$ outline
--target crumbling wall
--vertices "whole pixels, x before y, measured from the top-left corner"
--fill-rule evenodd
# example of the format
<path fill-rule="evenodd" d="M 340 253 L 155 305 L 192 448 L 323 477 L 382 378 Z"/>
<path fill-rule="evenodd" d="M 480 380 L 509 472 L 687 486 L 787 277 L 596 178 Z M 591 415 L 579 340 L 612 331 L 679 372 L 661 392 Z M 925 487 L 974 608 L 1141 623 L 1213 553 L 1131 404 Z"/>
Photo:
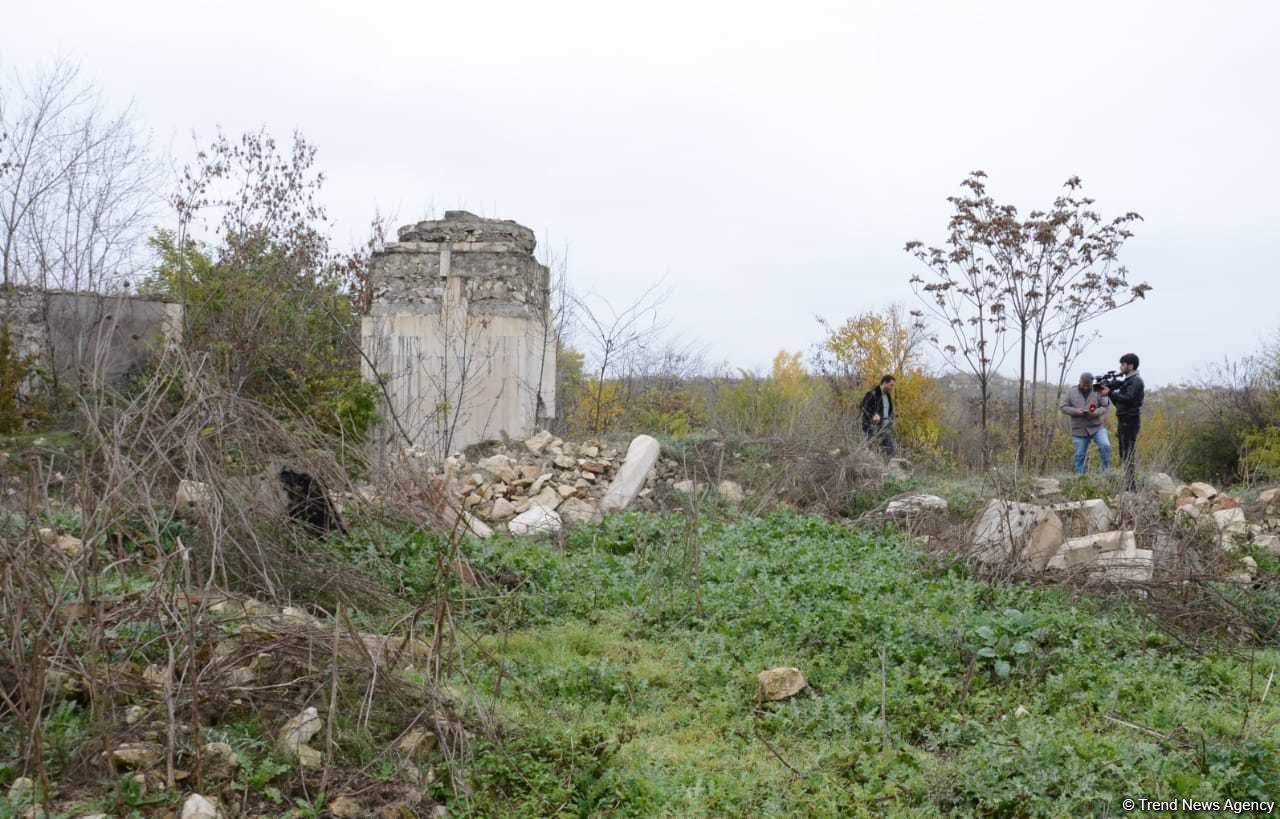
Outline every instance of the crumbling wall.
<path fill-rule="evenodd" d="M 75 386 L 91 383 L 110 383 L 144 364 L 157 352 L 181 336 L 182 305 L 127 296 L 40 290 L 36 288 L 0 288 L 0 323 L 7 326 L 20 354 L 35 356 L 41 368 L 51 374 L 59 384 Z"/>
<path fill-rule="evenodd" d="M 398 239 L 372 258 L 370 279 L 373 295 L 369 315 L 361 322 L 366 378 L 381 384 L 387 396 L 380 442 L 398 449 L 413 447 L 441 457 L 479 441 L 504 436 L 523 437 L 533 433 L 540 419 L 554 415 L 555 351 L 548 306 L 549 270 L 534 258 L 534 232 L 512 221 L 483 219 L 462 211 L 449 211 L 444 218 L 402 227 Z"/>

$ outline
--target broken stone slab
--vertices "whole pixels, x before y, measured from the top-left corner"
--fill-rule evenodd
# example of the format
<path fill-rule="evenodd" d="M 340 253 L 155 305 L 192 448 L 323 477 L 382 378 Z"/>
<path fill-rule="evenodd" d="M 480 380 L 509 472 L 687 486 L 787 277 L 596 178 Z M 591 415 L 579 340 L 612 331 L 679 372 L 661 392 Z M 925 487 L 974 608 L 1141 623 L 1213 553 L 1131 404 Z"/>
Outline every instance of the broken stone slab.
<path fill-rule="evenodd" d="M 1061 518 L 1051 510 L 1035 505 L 993 498 L 988 504 L 974 526 L 971 541 L 975 557 L 984 562 L 994 563 L 1018 558 L 1037 570 L 1042 570 L 1058 551 L 1065 541 L 1065 529 Z"/>
<path fill-rule="evenodd" d="M 1048 507 L 1062 519 L 1068 535 L 1072 537 L 1079 537 L 1111 531 L 1115 524 L 1115 516 L 1104 500 L 1098 499 L 1054 504 Z"/>
<path fill-rule="evenodd" d="M 628 448 L 624 461 L 614 478 L 601 502 L 601 511 L 606 514 L 625 510 L 634 500 L 642 488 L 660 453 L 660 446 L 657 440 L 648 435 L 640 435 L 633 439 Z"/>
<path fill-rule="evenodd" d="M 1099 555 L 1093 566 L 1101 570 L 1101 579 L 1111 582 L 1149 583 L 1153 579 L 1154 569 L 1154 554 L 1152 550 L 1127 547 L 1123 550 L 1108 552 Z"/>
<path fill-rule="evenodd" d="M 1136 548 L 1136 534 L 1132 531 L 1124 531 L 1116 530 L 1084 536 L 1067 540 L 1057 554 L 1049 562 L 1047 568 L 1060 569 L 1067 569 L 1094 564 L 1104 553 L 1122 552 Z"/>
<path fill-rule="evenodd" d="M 1258 502 L 1265 510 L 1270 511 L 1274 507 L 1280 510 L 1280 487 L 1276 487 L 1265 490 L 1258 495 Z"/>
<path fill-rule="evenodd" d="M 927 494 L 916 494 L 892 500 L 886 507 L 885 514 L 890 518 L 898 520 L 905 520 L 925 514 L 937 512 L 944 513 L 948 510 L 948 503 L 943 497 Z"/>
<path fill-rule="evenodd" d="M 762 671 L 758 675 L 759 691 L 760 699 L 766 701 L 781 701 L 794 696 L 807 688 L 807 681 L 803 673 L 799 669 L 792 667 L 779 667 Z"/>
<path fill-rule="evenodd" d="M 911 470 L 911 464 L 909 460 L 902 458 L 891 458 L 886 465 L 886 475 L 890 480 L 897 481 L 905 481 L 910 478 Z"/>
<path fill-rule="evenodd" d="M 308 758 L 314 758 L 315 751 L 306 744 L 318 734 L 323 727 L 323 722 L 315 707 L 308 707 L 285 724 L 278 737 L 276 745 L 278 752 L 288 759 L 301 761 L 306 767 Z"/>
<path fill-rule="evenodd" d="M 538 504 L 531 504 L 527 510 L 521 513 L 511 520 L 508 525 L 508 531 L 515 536 L 524 536 L 540 534 L 556 534 L 562 529 L 562 520 L 559 514 L 554 510 Z"/>

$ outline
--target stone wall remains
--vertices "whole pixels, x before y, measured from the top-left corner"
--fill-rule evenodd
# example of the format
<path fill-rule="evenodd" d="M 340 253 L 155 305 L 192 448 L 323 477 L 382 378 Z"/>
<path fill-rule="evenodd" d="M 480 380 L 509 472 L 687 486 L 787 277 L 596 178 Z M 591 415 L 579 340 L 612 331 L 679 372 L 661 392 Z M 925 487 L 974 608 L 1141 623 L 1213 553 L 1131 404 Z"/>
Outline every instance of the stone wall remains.
<path fill-rule="evenodd" d="M 463 211 L 448 211 L 442 220 L 425 221 L 399 229 L 398 240 L 373 256 L 370 279 L 373 295 L 370 311 L 361 324 L 366 378 L 382 384 L 388 396 L 380 438 L 385 448 L 415 448 L 441 457 L 488 438 L 529 436 L 542 418 L 554 415 L 555 351 L 548 310 L 549 270 L 534 258 L 534 232 L 512 221 L 484 219 Z"/>

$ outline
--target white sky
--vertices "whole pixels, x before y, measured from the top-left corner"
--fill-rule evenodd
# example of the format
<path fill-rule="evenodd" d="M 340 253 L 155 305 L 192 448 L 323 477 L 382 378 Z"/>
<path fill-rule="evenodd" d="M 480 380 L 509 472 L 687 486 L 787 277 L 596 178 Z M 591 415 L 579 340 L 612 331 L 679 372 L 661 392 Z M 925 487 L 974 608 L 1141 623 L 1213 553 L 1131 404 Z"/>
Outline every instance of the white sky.
<path fill-rule="evenodd" d="M 779 348 L 807 349 L 818 337 L 814 314 L 834 319 L 912 297 L 905 278 L 916 269 L 901 248 L 907 239 L 943 240 L 949 194 L 972 168 L 988 170 L 991 193 L 1024 209 L 1047 205 L 1063 180 L 1078 173 L 1106 216 L 1132 209 L 1146 217 L 1121 261 L 1156 288 L 1147 301 L 1106 320 L 1104 337 L 1081 365 L 1108 370 L 1123 351 L 1138 351 L 1149 383 L 1177 381 L 1226 356 L 1245 355 L 1280 328 L 1280 157 L 1280 6 L 1269 2 L 696 2 L 276 2 L 89 2 L 6 0 L 0 27 L 0 62 L 7 71 L 59 54 L 74 57 L 113 100 L 133 100 L 159 145 L 182 156 L 191 134 L 267 126 L 280 137 L 298 127 L 319 147 L 328 204 L 342 240 L 358 240 L 376 206 L 406 222 L 455 206 L 528 224 L 558 247 L 567 242 L 574 286 L 623 302 L 663 276 L 675 289 L 668 307 L 676 330 L 708 343 L 711 359 L 762 368 Z"/>

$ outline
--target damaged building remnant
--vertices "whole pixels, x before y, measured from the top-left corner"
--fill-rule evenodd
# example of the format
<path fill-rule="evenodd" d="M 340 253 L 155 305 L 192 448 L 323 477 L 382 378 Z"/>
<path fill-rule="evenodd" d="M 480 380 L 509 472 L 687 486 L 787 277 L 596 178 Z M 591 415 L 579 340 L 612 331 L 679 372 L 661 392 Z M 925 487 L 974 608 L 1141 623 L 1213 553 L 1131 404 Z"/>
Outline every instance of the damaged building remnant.
<path fill-rule="evenodd" d="M 486 219 L 464 211 L 446 211 L 444 218 L 401 227 L 398 239 L 373 255 L 370 267 L 371 304 L 362 324 L 363 374 L 384 392 L 383 420 L 377 436 L 383 452 L 412 448 L 442 457 L 477 442 L 502 436 L 527 437 L 537 428 L 539 419 L 554 416 L 555 384 L 555 340 L 549 312 L 549 269 L 534 258 L 535 236 L 531 230 L 509 220 Z"/>

